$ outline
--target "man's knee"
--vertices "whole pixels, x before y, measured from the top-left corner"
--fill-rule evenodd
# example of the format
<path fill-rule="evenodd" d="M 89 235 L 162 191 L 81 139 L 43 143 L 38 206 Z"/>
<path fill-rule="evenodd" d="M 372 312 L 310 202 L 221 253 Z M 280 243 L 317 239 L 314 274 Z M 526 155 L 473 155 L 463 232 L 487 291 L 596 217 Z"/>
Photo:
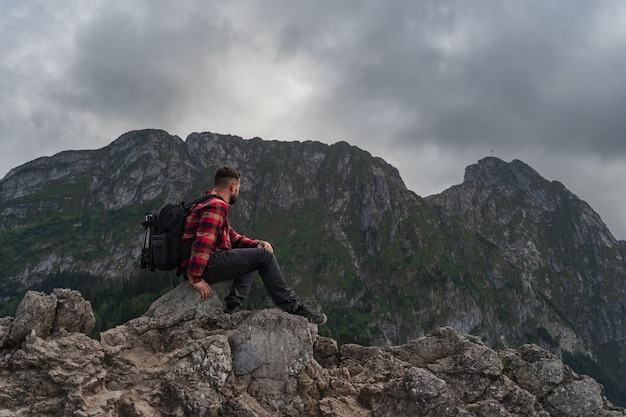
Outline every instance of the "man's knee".
<path fill-rule="evenodd" d="M 257 248 L 260 257 L 263 261 L 264 263 L 269 265 L 271 263 L 275 260 L 274 255 L 273 253 L 265 249 L 261 248 Z"/>

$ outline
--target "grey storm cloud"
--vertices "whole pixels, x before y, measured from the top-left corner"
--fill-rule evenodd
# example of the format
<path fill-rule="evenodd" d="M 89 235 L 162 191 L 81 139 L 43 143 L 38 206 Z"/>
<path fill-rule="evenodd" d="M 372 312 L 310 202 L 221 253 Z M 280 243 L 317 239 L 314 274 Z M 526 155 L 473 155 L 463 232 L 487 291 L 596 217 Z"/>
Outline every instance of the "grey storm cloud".
<path fill-rule="evenodd" d="M 318 39 L 320 44 L 330 35 L 336 41 L 325 49 L 302 45 L 326 65 L 337 67 L 340 78 L 333 87 L 332 101 L 319 108 L 326 111 L 325 117 L 340 113 L 336 109 L 347 108 L 364 118 L 377 113 L 395 115 L 395 139 L 406 142 L 434 139 L 439 146 L 469 147 L 477 143 L 496 143 L 501 147 L 518 147 L 519 143 L 544 148 L 567 146 L 569 152 L 600 152 L 608 157 L 623 156 L 626 144 L 622 138 L 626 128 L 626 118 L 619 116 L 626 93 L 626 84 L 620 78 L 621 70 L 625 69 L 624 39 L 620 37 L 621 48 L 602 49 L 602 43 L 612 41 L 601 38 L 602 20 L 610 10 L 599 8 L 592 2 L 465 2 L 431 2 L 366 3 L 368 11 L 341 16 L 348 29 L 334 29 L 334 20 L 320 28 L 309 28 L 309 33 L 297 33 L 297 39 Z"/>
<path fill-rule="evenodd" d="M 338 1 L 236 0 L 225 2 L 149 0 L 124 1 L 34 0 L 0 0 L 0 139 L 3 151 L 0 157 L 0 175 L 31 159 L 69 149 L 102 147 L 129 129 L 160 128 L 183 137 L 194 131 L 210 131 L 283 140 L 347 141 L 363 148 L 397 166 L 408 185 L 420 195 L 436 192 L 461 181 L 463 168 L 493 151 L 504 159 L 522 159 L 550 179 L 558 179 L 592 205 L 620 236 L 626 236 L 626 199 L 616 180 L 626 175 L 626 118 L 622 116 L 626 101 L 626 4 L 619 0 L 492 1 L 482 0 L 417 1 L 401 0 Z"/>
<path fill-rule="evenodd" d="M 103 4 L 97 16 L 91 24 L 81 28 L 77 34 L 76 45 L 76 54 L 69 68 L 69 76 L 75 88 L 65 97 L 69 105 L 76 105 L 104 116 L 131 117 L 139 119 L 171 120 L 186 112 L 185 104 L 191 99 L 198 84 L 214 79 L 214 74 L 219 71 L 219 60 L 232 43 L 237 41 L 234 31 L 227 22 L 220 22 L 208 7 L 184 10 L 186 5 L 172 1 L 159 8 L 152 9 L 149 4 L 144 4 L 141 13 L 133 14 L 128 10 L 110 9 L 108 3 Z"/>

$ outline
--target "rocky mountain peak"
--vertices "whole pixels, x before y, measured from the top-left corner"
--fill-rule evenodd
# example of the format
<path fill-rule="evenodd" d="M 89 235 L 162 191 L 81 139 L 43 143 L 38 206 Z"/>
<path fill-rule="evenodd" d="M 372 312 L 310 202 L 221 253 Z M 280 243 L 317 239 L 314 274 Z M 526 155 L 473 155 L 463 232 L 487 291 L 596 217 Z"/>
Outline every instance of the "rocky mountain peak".
<path fill-rule="evenodd" d="M 487 157 L 466 168 L 463 183 L 452 187 L 438 195 L 429 197 L 430 201 L 442 206 L 450 213 L 465 215 L 471 227 L 487 235 L 493 235 L 494 226 L 502 227 L 523 224 L 524 228 L 530 231 L 543 226 L 550 218 L 558 217 L 564 212 L 569 213 L 574 227 L 580 230 L 578 239 L 582 245 L 582 240 L 592 238 L 597 239 L 600 235 L 600 243 L 610 246 L 617 242 L 599 216 L 590 206 L 568 190 L 559 181 L 548 181 L 532 168 L 522 161 L 514 160 L 509 163 L 494 157 Z"/>
<path fill-rule="evenodd" d="M 155 302 L 143 316 L 101 334 L 98 341 L 85 336 L 89 326 L 89 304 L 74 291 L 56 290 L 52 295 L 30 292 L 23 300 L 15 318 L 0 318 L 0 372 L 1 376 L 0 414 L 7 417 L 30 416 L 192 416 L 221 415 L 253 417 L 286 416 L 355 417 L 374 416 L 541 416 L 626 416 L 626 410 L 614 406 L 604 397 L 602 386 L 589 377 L 578 375 L 552 354 L 533 345 L 499 351 L 490 350 L 478 338 L 462 334 L 450 328 L 438 328 L 428 335 L 403 345 L 384 348 L 347 344 L 339 347 L 335 340 L 317 335 L 317 326 L 309 324 L 305 319 L 276 310 L 242 311 L 231 316 L 221 313 L 221 303 L 215 295 L 204 303 L 187 283 L 183 283 Z"/>
<path fill-rule="evenodd" d="M 529 204 L 542 211 L 553 212 L 558 206 L 563 193 L 567 191 L 559 182 L 549 182 L 533 169 L 522 161 L 514 160 L 509 163 L 495 157 L 488 157 L 480 160 L 475 164 L 466 167 L 464 181 L 461 185 L 453 187 L 441 194 L 455 194 L 459 192 L 467 196 L 471 194 L 479 205 L 492 200 L 497 200 L 502 203 L 507 200 L 514 200 L 520 206 Z M 475 197 L 481 197 L 477 201 Z M 480 194 L 476 195 L 479 190 Z"/>
<path fill-rule="evenodd" d="M 516 294 L 510 301 L 510 306 L 519 305 L 518 315 L 523 316 L 530 307 L 540 312 L 542 303 L 562 303 L 563 307 L 559 309 L 559 316 L 567 319 L 550 331 L 557 334 L 562 346 L 569 350 L 577 349 L 571 336 L 576 333 L 579 340 L 613 340 L 622 338 L 623 330 L 617 330 L 610 319 L 604 316 L 598 303 L 587 301 L 585 296 L 574 295 L 574 291 L 583 294 L 604 293 L 606 286 L 624 281 L 623 247 L 612 235 L 597 213 L 591 207 L 568 190 L 559 182 L 546 180 L 537 172 L 521 161 L 506 162 L 490 156 L 467 168 L 464 182 L 428 199 L 451 215 L 459 216 L 471 231 L 479 234 L 500 249 L 505 263 L 514 267 L 514 273 L 494 280 L 494 285 L 508 287 Z M 619 295 L 611 295 L 612 291 L 605 292 L 603 305 L 623 305 Z M 578 300 L 588 306 L 585 310 L 572 300 Z M 585 326 L 589 322 L 595 323 L 593 327 Z M 547 276 L 554 276 L 557 282 Z"/>

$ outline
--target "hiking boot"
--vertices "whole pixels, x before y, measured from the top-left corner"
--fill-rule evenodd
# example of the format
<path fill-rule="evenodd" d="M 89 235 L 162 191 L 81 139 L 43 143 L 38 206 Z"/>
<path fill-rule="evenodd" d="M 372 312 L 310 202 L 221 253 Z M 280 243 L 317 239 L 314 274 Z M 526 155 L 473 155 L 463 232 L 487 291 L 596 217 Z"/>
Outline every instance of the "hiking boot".
<path fill-rule="evenodd" d="M 314 324 L 321 325 L 325 324 L 327 320 L 327 315 L 313 311 L 310 307 L 305 304 L 301 304 L 292 314 L 299 315 L 307 318 L 309 322 Z"/>
<path fill-rule="evenodd" d="M 224 313 L 233 314 L 241 309 L 244 298 L 237 295 L 236 289 L 231 289 L 230 293 L 224 299 L 226 306 L 224 309 Z"/>
<path fill-rule="evenodd" d="M 241 308 L 241 304 L 237 303 L 226 302 L 226 306 L 223 311 L 228 314 L 233 314 L 240 310 Z"/>

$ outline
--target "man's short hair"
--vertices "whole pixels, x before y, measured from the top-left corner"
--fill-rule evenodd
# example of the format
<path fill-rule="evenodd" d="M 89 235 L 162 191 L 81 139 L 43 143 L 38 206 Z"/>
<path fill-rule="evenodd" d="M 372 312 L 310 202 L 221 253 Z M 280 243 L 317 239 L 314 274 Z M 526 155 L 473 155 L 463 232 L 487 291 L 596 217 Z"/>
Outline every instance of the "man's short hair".
<path fill-rule="evenodd" d="M 240 181 L 240 175 L 237 170 L 232 167 L 228 166 L 224 166 L 219 168 L 215 171 L 214 180 L 214 186 L 219 187 L 226 187 L 234 180 Z"/>

